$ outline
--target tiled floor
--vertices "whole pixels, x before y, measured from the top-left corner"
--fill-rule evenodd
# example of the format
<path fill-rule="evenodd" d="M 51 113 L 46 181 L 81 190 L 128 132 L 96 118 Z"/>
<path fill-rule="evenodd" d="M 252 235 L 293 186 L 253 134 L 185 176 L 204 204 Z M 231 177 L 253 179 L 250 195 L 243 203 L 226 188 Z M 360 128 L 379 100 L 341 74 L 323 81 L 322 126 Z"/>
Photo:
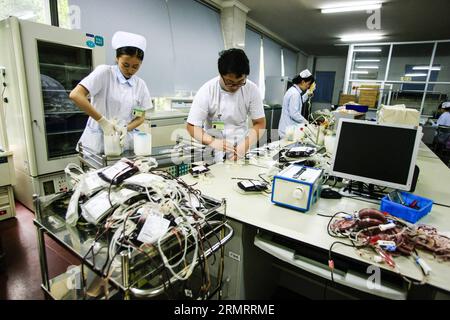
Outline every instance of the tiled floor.
<path fill-rule="evenodd" d="M 17 299 L 36 300 L 45 299 L 45 295 L 40 287 L 41 281 L 41 277 L 37 244 L 36 229 L 33 223 L 34 214 L 19 203 L 16 203 L 16 217 L 8 220 L 0 221 L 0 235 L 3 247 L 4 257 L 0 271 L 0 299 L 17 300 Z M 46 242 L 49 272 L 50 278 L 64 272 L 70 264 L 79 264 L 77 259 L 62 249 L 52 240 L 46 237 Z"/>

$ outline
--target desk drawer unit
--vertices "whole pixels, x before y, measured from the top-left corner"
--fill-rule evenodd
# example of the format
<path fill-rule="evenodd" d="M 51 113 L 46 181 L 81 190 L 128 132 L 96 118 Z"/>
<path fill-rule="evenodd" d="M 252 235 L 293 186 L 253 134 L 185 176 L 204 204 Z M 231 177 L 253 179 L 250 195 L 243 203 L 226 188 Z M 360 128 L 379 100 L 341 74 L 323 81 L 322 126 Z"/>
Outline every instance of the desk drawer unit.
<path fill-rule="evenodd" d="M 15 207 L 13 194 L 11 186 L 3 186 L 5 187 L 0 187 L 0 221 L 10 218 L 15 216 Z"/>

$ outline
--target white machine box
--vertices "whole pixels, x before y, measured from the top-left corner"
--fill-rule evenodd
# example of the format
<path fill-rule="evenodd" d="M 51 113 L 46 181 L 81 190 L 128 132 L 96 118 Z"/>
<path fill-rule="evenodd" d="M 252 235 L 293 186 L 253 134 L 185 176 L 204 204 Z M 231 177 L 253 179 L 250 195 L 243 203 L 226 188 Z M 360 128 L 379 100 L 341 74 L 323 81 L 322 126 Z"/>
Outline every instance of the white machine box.
<path fill-rule="evenodd" d="M 322 169 L 313 168 L 300 165 L 293 164 L 282 171 L 274 177 L 272 188 L 272 202 L 278 205 L 286 207 L 304 212 L 308 211 L 312 204 L 316 202 L 319 197 L 320 193 L 321 184 L 320 180 L 322 175 Z"/>

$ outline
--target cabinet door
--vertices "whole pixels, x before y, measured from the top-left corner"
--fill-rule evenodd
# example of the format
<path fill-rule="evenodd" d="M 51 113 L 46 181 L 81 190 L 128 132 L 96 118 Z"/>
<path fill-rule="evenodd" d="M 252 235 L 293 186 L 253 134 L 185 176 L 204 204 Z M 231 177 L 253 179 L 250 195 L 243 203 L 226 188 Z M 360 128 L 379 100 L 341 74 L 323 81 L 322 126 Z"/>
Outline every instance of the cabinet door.
<path fill-rule="evenodd" d="M 83 131 L 87 121 L 88 116 L 75 105 L 69 98 L 70 91 L 85 77 L 92 71 L 92 57 L 91 50 L 40 41 L 37 41 L 42 94 L 44 113 L 44 126 L 47 154 L 47 160 L 49 160 L 74 154 L 76 145 Z"/>
<path fill-rule="evenodd" d="M 104 63 L 105 59 L 105 48 L 96 46 L 92 48 L 87 45 L 87 35 L 78 31 L 70 30 L 23 21 L 20 24 L 24 60 L 25 64 L 30 114 L 34 145 L 34 151 L 37 167 L 37 176 L 63 170 L 68 163 L 77 161 L 75 147 L 83 131 L 88 117 L 69 98 L 70 91 L 99 64 Z"/>

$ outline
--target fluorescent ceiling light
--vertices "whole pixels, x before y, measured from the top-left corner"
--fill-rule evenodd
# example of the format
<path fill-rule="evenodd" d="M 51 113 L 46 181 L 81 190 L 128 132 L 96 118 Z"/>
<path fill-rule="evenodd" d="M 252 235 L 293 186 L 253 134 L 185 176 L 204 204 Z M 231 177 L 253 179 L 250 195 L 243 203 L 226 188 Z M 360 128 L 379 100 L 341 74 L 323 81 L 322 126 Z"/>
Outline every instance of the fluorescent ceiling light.
<path fill-rule="evenodd" d="M 415 66 L 414 65 L 413 70 L 429 70 L 429 66 Z M 441 67 L 432 67 L 431 70 L 434 71 L 440 71 L 441 69 Z"/>
<path fill-rule="evenodd" d="M 378 66 L 362 65 L 361 66 L 357 66 L 356 68 L 361 69 L 379 69 L 379 67 Z"/>
<path fill-rule="evenodd" d="M 362 41 L 366 41 L 379 40 L 383 38 L 383 35 L 378 33 L 368 33 L 364 34 L 354 34 L 344 35 L 340 37 L 341 41 L 346 42 Z"/>
<path fill-rule="evenodd" d="M 355 62 L 380 62 L 380 60 L 378 59 L 356 59 Z"/>
<path fill-rule="evenodd" d="M 354 49 L 354 52 L 380 52 L 382 51 L 381 48 L 357 48 L 359 49 Z"/>
<path fill-rule="evenodd" d="M 425 73 L 409 73 L 405 74 L 405 76 L 410 77 L 420 77 L 427 76 L 427 74 Z"/>
<path fill-rule="evenodd" d="M 366 70 L 363 71 L 363 70 L 359 71 L 351 71 L 352 74 L 367 74 L 370 73 Z"/>
<path fill-rule="evenodd" d="M 381 8 L 382 4 L 378 2 L 366 2 L 362 1 L 360 2 L 356 2 L 352 4 L 322 8 L 320 12 L 325 14 L 329 13 L 350 12 L 357 11 L 376 10 Z"/>

